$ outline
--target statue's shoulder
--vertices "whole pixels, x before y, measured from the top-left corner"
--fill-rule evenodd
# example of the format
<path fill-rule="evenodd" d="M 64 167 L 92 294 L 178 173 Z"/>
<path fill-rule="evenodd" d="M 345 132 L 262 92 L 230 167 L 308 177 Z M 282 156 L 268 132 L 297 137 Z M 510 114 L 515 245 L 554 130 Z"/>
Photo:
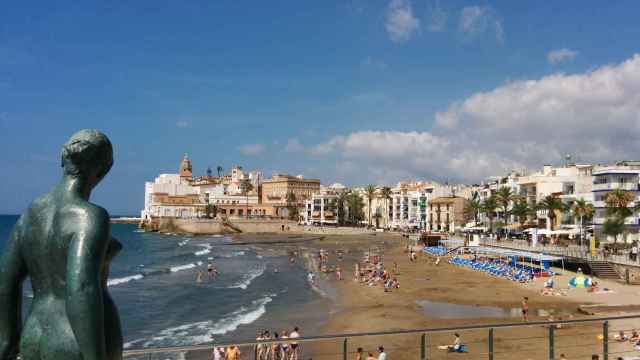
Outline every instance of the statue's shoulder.
<path fill-rule="evenodd" d="M 67 208 L 67 212 L 73 214 L 73 217 L 77 219 L 80 224 L 84 223 L 88 226 L 97 227 L 101 227 L 108 226 L 110 220 L 108 212 L 103 208 L 97 205 L 87 202 L 82 202 L 80 203 L 72 204 Z"/>

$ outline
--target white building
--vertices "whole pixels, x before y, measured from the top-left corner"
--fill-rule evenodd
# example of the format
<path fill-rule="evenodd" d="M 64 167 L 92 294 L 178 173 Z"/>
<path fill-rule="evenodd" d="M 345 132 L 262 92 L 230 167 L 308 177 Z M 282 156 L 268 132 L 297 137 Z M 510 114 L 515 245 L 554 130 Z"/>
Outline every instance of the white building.
<path fill-rule="evenodd" d="M 305 205 L 303 217 L 305 225 L 337 225 L 339 220 L 338 217 L 337 200 L 339 195 L 347 190 L 345 186 L 338 183 L 336 183 L 328 187 L 321 187 L 320 193 L 312 194 L 310 199 L 305 200 Z"/>
<path fill-rule="evenodd" d="M 598 167 L 593 173 L 593 182 L 592 189 L 595 212 L 593 222 L 596 233 L 601 240 L 615 241 L 611 236 L 605 237 L 602 233 L 602 226 L 606 220 L 606 205 L 605 200 L 607 195 L 612 191 L 617 189 L 632 193 L 634 201 L 628 204 L 629 208 L 633 208 L 636 203 L 640 200 L 639 196 L 640 184 L 640 166 L 634 165 L 629 165 L 625 162 L 622 162 L 618 165 L 614 166 Z M 640 219 L 635 212 L 633 215 L 625 219 L 625 224 L 628 230 L 624 241 L 630 242 L 638 239 L 638 228 L 640 224 Z"/>

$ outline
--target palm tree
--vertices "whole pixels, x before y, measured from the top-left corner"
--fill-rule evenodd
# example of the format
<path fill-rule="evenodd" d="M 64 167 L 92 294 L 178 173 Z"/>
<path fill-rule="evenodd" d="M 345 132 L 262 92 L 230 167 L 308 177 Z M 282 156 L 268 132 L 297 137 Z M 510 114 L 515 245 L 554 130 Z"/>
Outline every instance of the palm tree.
<path fill-rule="evenodd" d="M 390 222 L 390 218 L 388 202 L 391 198 L 392 195 L 392 191 L 390 187 L 389 187 L 384 186 L 381 190 L 381 198 L 384 199 L 385 203 L 385 212 L 387 216 L 387 224 L 391 223 Z"/>
<path fill-rule="evenodd" d="M 620 189 L 616 189 L 606 194 L 605 199 L 606 208 L 605 211 L 607 218 L 603 224 L 603 234 L 614 236 L 614 243 L 617 242 L 617 237 L 625 232 L 625 219 L 633 214 L 633 213 L 638 207 L 638 203 L 630 210 L 629 205 L 635 198 L 634 193 Z"/>
<path fill-rule="evenodd" d="M 294 192 L 290 191 L 286 194 L 286 206 L 290 220 L 296 220 L 296 219 L 298 215 L 297 198 Z"/>
<path fill-rule="evenodd" d="M 496 201 L 499 207 L 502 211 L 504 220 L 506 225 L 508 225 L 509 206 L 511 202 L 515 200 L 515 195 L 510 187 L 502 186 L 497 191 L 495 195 Z"/>
<path fill-rule="evenodd" d="M 247 220 L 249 215 L 248 197 L 248 193 L 254 189 L 253 185 L 250 180 L 250 179 L 246 178 L 241 180 L 240 184 L 240 188 L 241 192 L 245 197 L 246 215 L 245 213 Z"/>
<path fill-rule="evenodd" d="M 348 205 L 349 211 L 349 221 L 354 225 L 359 223 L 364 217 L 364 210 L 363 212 L 364 205 L 362 197 L 358 193 L 354 192 L 350 192 L 347 196 L 346 200 Z"/>
<path fill-rule="evenodd" d="M 337 213 L 338 224 L 343 225 L 345 221 L 345 205 L 346 205 L 349 192 L 348 191 L 344 191 L 339 193 L 336 199 Z"/>
<path fill-rule="evenodd" d="M 368 201 L 368 225 L 370 226 L 372 225 L 371 216 L 371 208 L 373 197 L 374 197 L 376 192 L 376 188 L 374 185 L 370 184 L 366 186 L 365 191 Z"/>
<path fill-rule="evenodd" d="M 466 217 L 475 219 L 474 220 L 474 225 L 477 225 L 478 221 L 478 213 L 483 210 L 482 209 L 482 204 L 480 200 L 476 198 L 469 200 L 466 201 L 464 212 Z"/>
<path fill-rule="evenodd" d="M 217 167 L 217 173 L 219 178 L 222 177 L 223 167 L 219 165 Z"/>
<path fill-rule="evenodd" d="M 619 189 L 615 189 L 607 194 L 605 197 L 606 209 L 606 213 L 611 216 L 615 216 L 619 217 L 623 219 L 632 215 L 632 211 L 633 210 L 629 209 L 629 205 L 635 198 L 634 193 L 626 191 Z"/>
<path fill-rule="evenodd" d="M 493 219 L 495 215 L 495 212 L 498 207 L 498 205 L 495 197 L 493 196 L 488 197 L 490 198 L 485 199 L 482 203 L 482 212 L 486 214 L 486 215 L 489 219 L 489 231 L 493 233 Z"/>
<path fill-rule="evenodd" d="M 511 210 L 511 214 L 515 216 L 518 220 L 521 226 L 523 228 L 525 224 L 527 219 L 531 212 L 531 208 L 530 208 L 528 203 L 527 203 L 526 199 L 521 198 L 514 202 Z"/>
<path fill-rule="evenodd" d="M 561 213 L 566 211 L 567 207 L 562 203 L 561 199 L 557 198 L 552 195 L 547 195 L 539 204 L 539 209 L 547 211 L 547 216 L 550 222 L 550 230 L 554 231 L 553 230 L 554 223 L 557 216 L 555 211 L 561 212 Z"/>
<path fill-rule="evenodd" d="M 573 216 L 579 221 L 580 229 L 580 246 L 582 246 L 583 238 L 584 238 L 583 229 L 584 220 L 587 220 L 593 217 L 595 210 L 592 204 L 589 203 L 582 198 L 575 201 L 572 207 L 573 212 Z"/>

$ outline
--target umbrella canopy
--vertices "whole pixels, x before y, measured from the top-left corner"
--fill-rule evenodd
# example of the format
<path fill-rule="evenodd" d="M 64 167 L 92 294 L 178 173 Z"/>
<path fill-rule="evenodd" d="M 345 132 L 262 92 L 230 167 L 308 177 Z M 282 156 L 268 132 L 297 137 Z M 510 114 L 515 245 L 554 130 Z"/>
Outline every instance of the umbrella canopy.
<path fill-rule="evenodd" d="M 590 278 L 579 275 L 570 280 L 569 283 L 570 286 L 576 288 L 586 288 L 591 285 L 591 280 Z"/>

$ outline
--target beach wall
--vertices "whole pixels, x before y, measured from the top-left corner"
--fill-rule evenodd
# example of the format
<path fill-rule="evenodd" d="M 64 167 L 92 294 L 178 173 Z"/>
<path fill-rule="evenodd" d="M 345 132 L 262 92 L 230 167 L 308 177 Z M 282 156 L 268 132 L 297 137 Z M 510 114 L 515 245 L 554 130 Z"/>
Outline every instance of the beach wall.
<path fill-rule="evenodd" d="M 283 225 L 291 231 L 298 226 L 296 222 L 285 220 L 241 219 L 230 219 L 225 221 L 217 219 L 183 219 L 163 218 L 159 220 L 158 231 L 170 233 L 209 234 L 251 233 L 281 233 Z"/>
<path fill-rule="evenodd" d="M 154 219 L 153 223 L 149 225 L 149 230 L 155 230 L 166 233 L 185 233 L 197 235 L 214 234 L 253 233 L 283 233 L 282 226 L 284 225 L 285 229 L 284 233 L 319 235 L 353 235 L 372 234 L 377 233 L 373 230 L 360 227 L 333 227 L 305 226 L 297 224 L 295 221 L 272 219 L 229 219 L 225 220 L 217 219 L 189 219 L 162 218 Z"/>

